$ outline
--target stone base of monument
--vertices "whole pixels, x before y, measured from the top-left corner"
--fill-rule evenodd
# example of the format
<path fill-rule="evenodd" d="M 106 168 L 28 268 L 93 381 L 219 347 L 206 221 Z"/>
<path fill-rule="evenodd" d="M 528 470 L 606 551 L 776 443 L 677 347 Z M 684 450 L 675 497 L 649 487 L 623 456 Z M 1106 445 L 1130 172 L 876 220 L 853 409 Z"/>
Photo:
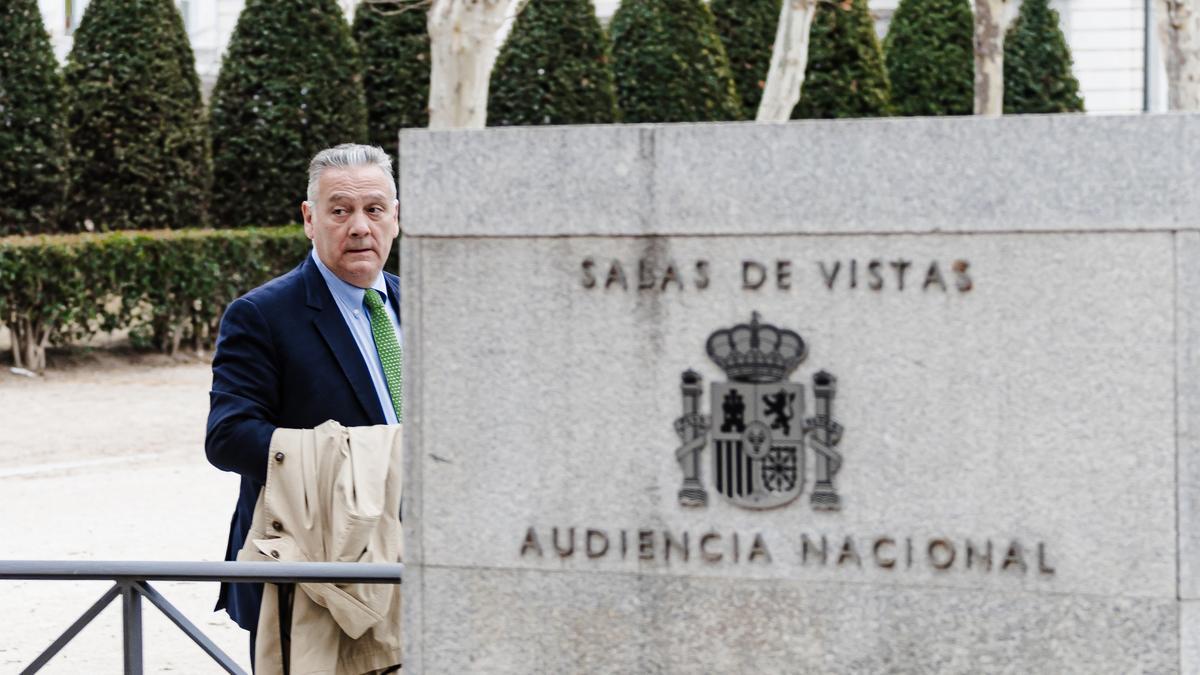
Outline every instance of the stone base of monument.
<path fill-rule="evenodd" d="M 406 554 L 406 670 L 420 673 L 1199 672 L 1200 434 L 1200 190 L 1166 189 L 1196 176 L 1191 141 L 1200 139 L 1200 117 L 1071 117 L 517 129 L 476 132 L 404 132 L 400 154 L 407 419 Z"/>

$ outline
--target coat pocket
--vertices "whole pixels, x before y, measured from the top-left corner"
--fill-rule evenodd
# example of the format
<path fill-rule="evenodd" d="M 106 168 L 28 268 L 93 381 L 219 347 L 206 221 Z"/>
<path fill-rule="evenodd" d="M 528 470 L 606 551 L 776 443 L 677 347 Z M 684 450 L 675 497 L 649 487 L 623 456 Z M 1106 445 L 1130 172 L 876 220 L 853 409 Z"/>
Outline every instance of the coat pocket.
<path fill-rule="evenodd" d="M 346 513 L 342 515 L 338 520 L 331 542 L 330 559 L 337 562 L 359 562 L 367 552 L 372 535 L 380 520 L 378 516 L 360 516 Z"/>

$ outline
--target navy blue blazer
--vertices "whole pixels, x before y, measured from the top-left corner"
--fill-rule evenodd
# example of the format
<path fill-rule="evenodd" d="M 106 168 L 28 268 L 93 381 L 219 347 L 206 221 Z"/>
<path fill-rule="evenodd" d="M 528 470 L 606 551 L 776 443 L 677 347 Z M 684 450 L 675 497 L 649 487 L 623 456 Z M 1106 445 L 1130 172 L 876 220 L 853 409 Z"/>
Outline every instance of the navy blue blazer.
<path fill-rule="evenodd" d="M 276 428 L 313 428 L 332 418 L 347 427 L 387 423 L 362 355 L 322 275 L 309 254 L 298 267 L 231 302 L 222 318 L 213 363 L 213 377 L 205 447 L 208 460 L 219 469 L 238 473 L 242 477 L 239 497 L 232 517 L 225 560 L 234 560 L 245 542 L 260 489 L 266 478 L 270 439 Z M 225 608 L 236 623 L 247 630 L 256 629 L 262 594 L 262 584 L 222 584 L 216 609 Z M 399 278 L 385 271 L 388 298 L 399 317 Z"/>

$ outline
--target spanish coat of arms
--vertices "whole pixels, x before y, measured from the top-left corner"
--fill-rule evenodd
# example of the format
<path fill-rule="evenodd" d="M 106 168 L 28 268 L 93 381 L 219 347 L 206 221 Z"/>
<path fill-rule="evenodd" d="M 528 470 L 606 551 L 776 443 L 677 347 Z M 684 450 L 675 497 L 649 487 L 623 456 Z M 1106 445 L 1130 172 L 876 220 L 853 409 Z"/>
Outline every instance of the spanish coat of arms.
<path fill-rule="evenodd" d="M 835 449 L 842 437 L 842 427 L 832 416 L 832 404 L 836 391 L 836 378 L 823 370 L 812 376 L 814 415 L 805 418 L 804 385 L 788 381 L 789 376 L 807 357 L 807 346 L 798 333 L 760 322 L 760 314 L 753 312 L 750 323 L 716 331 L 707 339 L 706 354 L 728 375 L 728 381 L 712 383 L 711 417 L 700 413 L 700 400 L 704 390 L 701 375 L 690 369 L 682 374 L 683 415 L 675 421 L 675 430 L 683 442 L 675 452 L 684 477 L 678 496 L 681 506 L 702 507 L 708 503 L 703 456 L 711 436 L 710 468 L 712 488 L 733 504 L 751 509 L 768 509 L 786 505 L 796 499 L 805 488 L 806 447 L 813 449 L 816 475 L 810 501 L 815 510 L 840 510 L 840 498 L 833 482 L 842 465 L 842 455 Z"/>

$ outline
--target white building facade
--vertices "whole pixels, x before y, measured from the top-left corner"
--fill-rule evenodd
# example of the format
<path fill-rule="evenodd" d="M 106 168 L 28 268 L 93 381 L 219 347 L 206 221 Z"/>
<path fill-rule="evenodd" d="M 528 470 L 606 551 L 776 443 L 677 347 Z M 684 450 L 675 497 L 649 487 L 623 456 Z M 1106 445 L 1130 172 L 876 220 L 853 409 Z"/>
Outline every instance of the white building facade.
<path fill-rule="evenodd" d="M 1148 0 L 1054 0 L 1053 5 L 1060 15 L 1062 28 L 1072 51 L 1075 74 L 1079 81 L 1087 110 L 1092 113 L 1135 113 L 1145 110 L 1160 111 L 1166 108 L 1165 73 L 1155 39 L 1147 40 L 1146 21 Z M 245 0 L 176 0 L 194 49 L 198 73 L 207 92 L 215 82 L 222 54 L 232 34 Z M 71 46 L 73 33 L 89 0 L 38 0 L 57 55 L 64 61 Z M 871 6 L 877 17 L 877 30 L 883 35 L 899 0 L 874 0 Z M 619 5 L 619 0 L 593 0 L 600 18 L 607 20 Z M 359 0 L 339 0 L 349 20 Z M 1017 6 L 1015 2 L 1010 8 L 1010 18 L 1016 14 Z"/>

